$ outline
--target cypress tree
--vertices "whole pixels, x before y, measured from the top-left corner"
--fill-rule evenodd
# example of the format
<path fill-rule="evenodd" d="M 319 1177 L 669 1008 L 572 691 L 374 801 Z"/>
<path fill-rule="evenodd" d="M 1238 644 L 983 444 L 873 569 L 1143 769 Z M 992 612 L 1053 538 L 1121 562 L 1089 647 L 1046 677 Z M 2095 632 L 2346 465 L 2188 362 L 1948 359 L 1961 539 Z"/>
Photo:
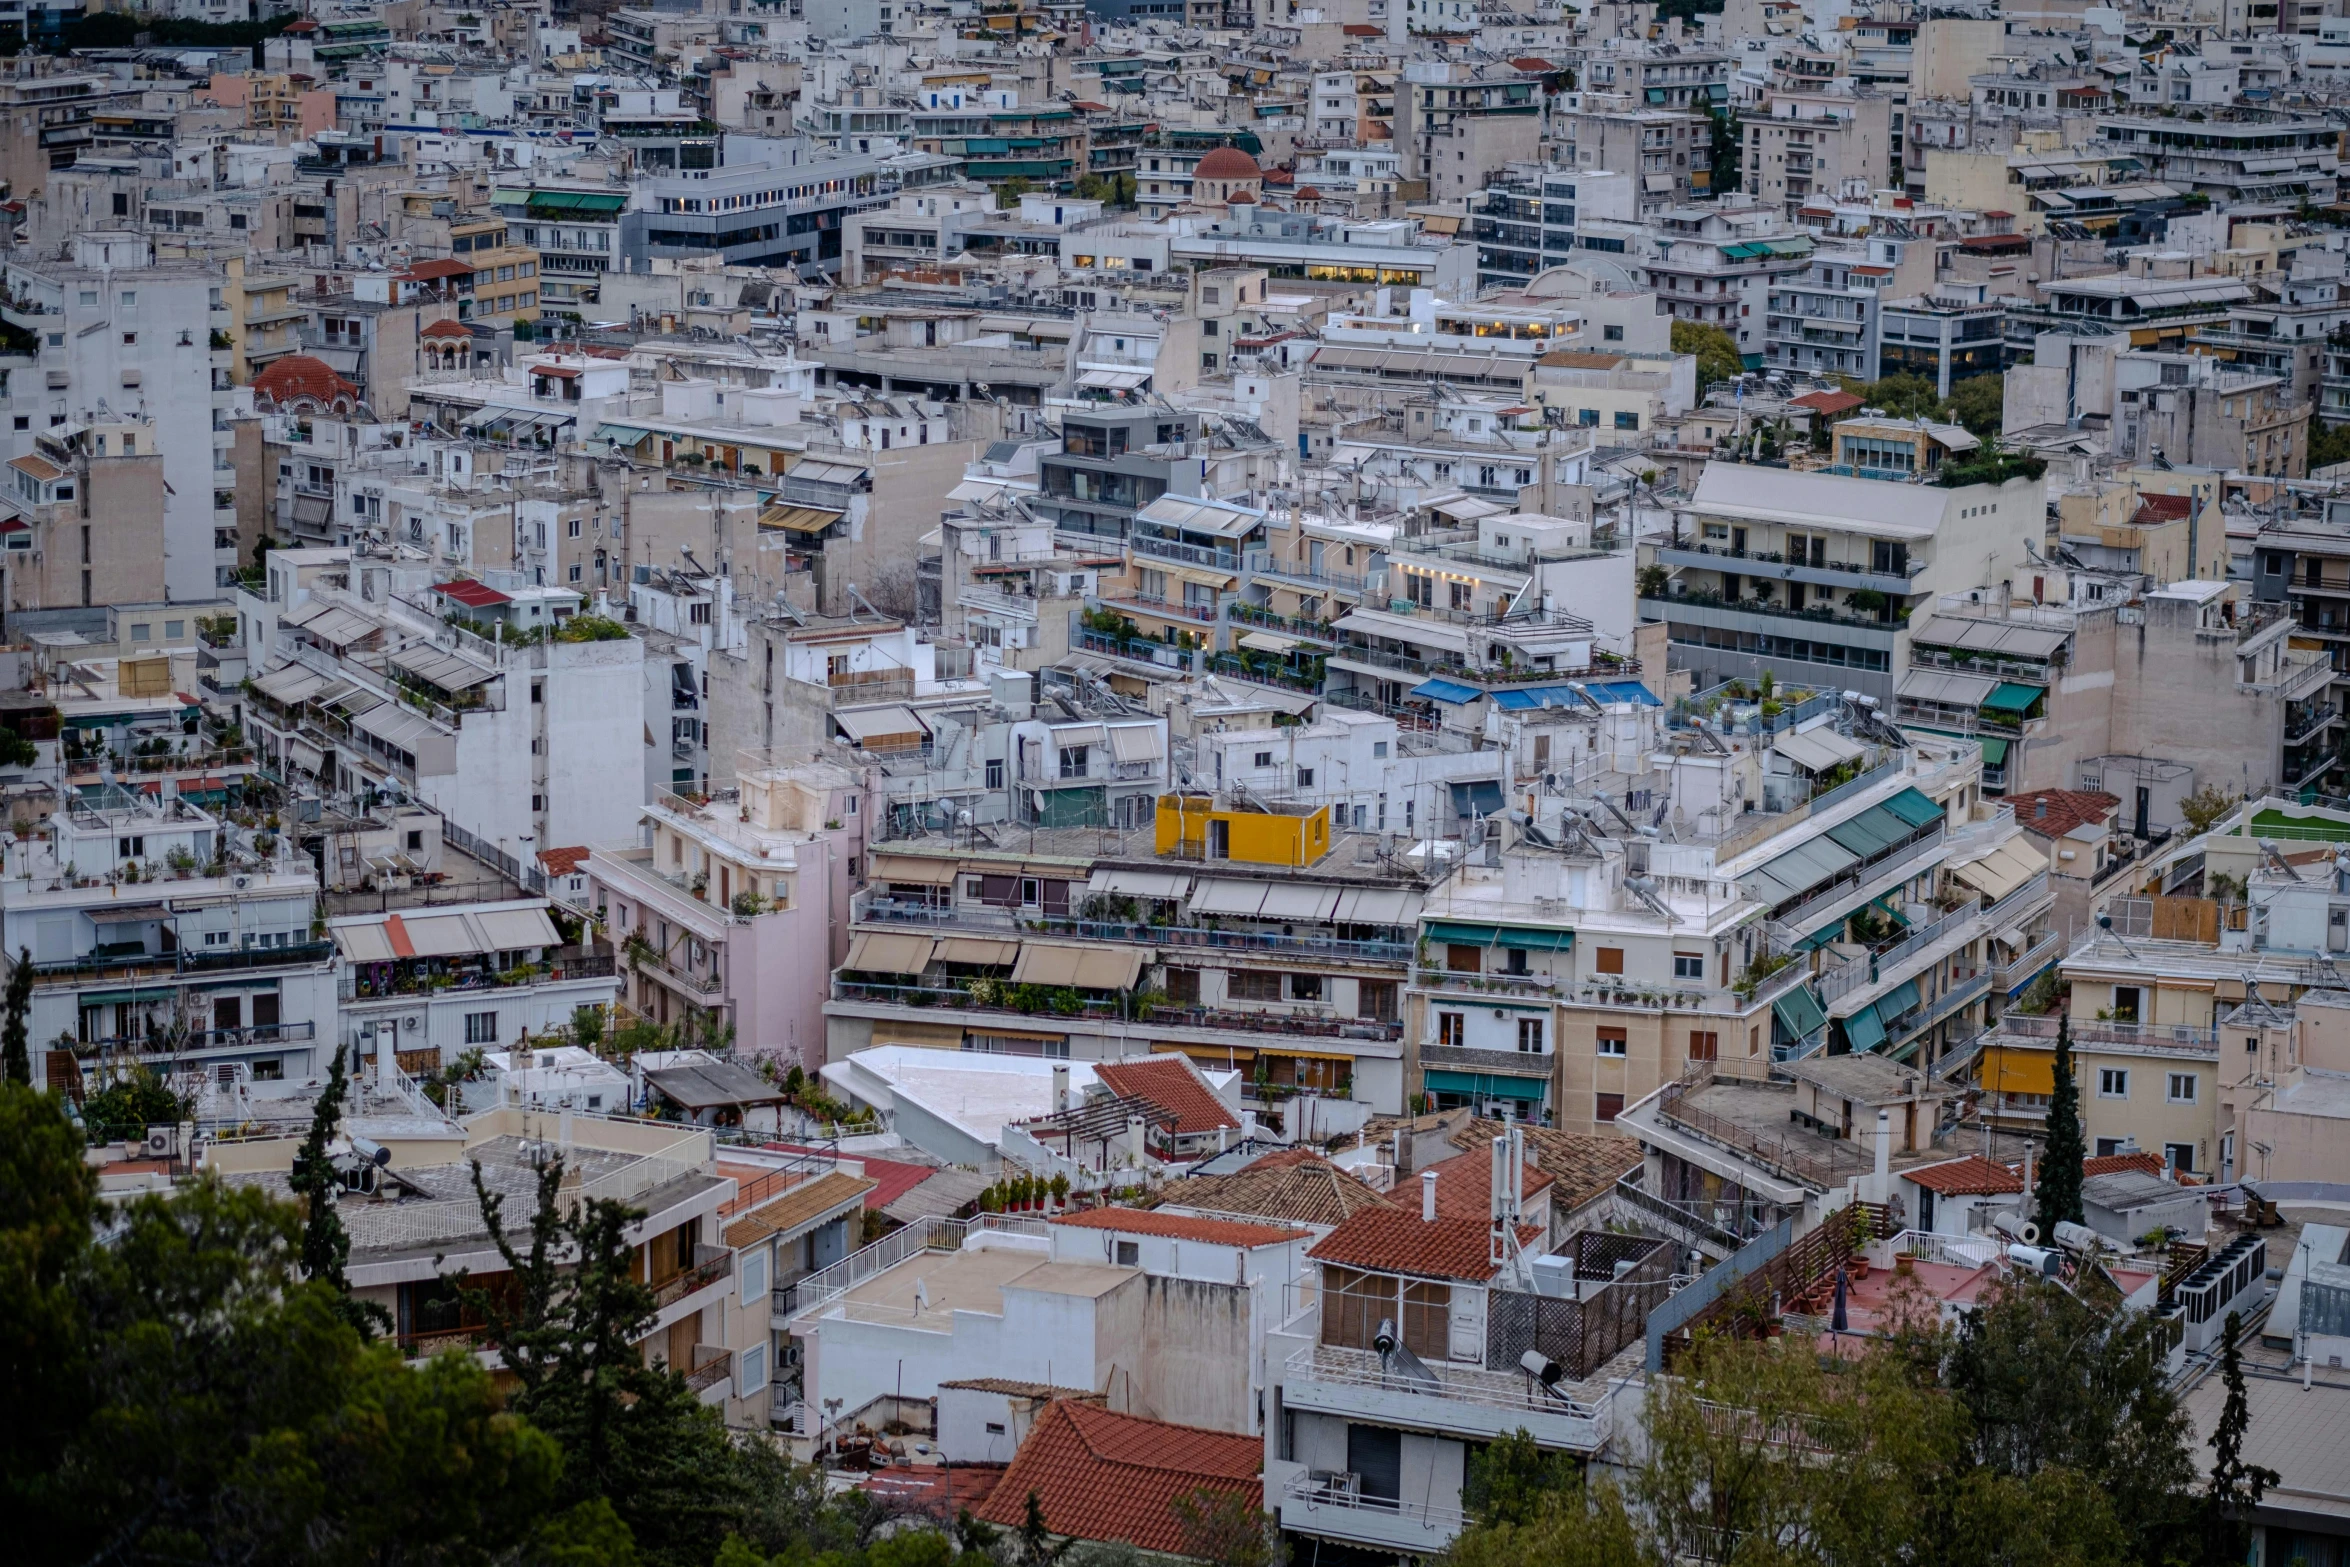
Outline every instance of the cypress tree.
<path fill-rule="evenodd" d="M 2079 1116 L 2079 1092 L 2075 1081 L 2068 1016 L 2060 1010 L 2044 1165 L 2039 1175 L 2035 1219 L 2044 1242 L 2054 1237 L 2056 1222 L 2085 1223 L 2082 1196 L 2084 1146 Z"/>

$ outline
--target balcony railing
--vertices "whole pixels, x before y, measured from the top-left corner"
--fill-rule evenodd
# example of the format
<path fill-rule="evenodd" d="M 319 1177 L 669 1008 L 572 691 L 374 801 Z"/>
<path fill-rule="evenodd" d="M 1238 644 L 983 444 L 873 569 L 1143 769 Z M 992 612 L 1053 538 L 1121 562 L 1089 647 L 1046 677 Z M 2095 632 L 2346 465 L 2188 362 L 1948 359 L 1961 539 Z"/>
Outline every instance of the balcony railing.
<path fill-rule="evenodd" d="M 2009 992 L 2032 979 L 2063 955 L 2068 945 L 2067 938 L 2061 933 L 2051 932 L 2012 962 L 2000 966 L 1994 971 L 1995 983 L 2004 991 Z"/>
<path fill-rule="evenodd" d="M 1122 922 L 1023 913 L 964 904 L 940 906 L 867 894 L 861 903 L 852 903 L 851 920 L 946 929 L 960 929 L 1015 936 L 1065 937 L 1181 948 L 1309 956 L 1346 961 L 1382 963 L 1407 963 L 1413 954 L 1413 942 L 1400 940 L 1354 939 L 1316 934 L 1137 922 Z"/>
<path fill-rule="evenodd" d="M 112 957 L 95 956 L 52 962 L 34 962 L 35 976 L 45 980 L 67 980 L 83 977 L 153 977 L 293 966 L 332 960 L 337 950 L 332 941 L 309 941 L 281 947 L 260 947 L 212 953 L 182 949 L 174 953 L 151 954 L 143 952 Z"/>
<path fill-rule="evenodd" d="M 1474 995 L 1493 994 L 1528 996 L 1546 996 L 1573 985 L 1571 978 L 1540 974 L 1490 973 L 1415 966 L 1410 977 L 1413 987 L 1424 991 Z"/>
<path fill-rule="evenodd" d="M 1778 1172 L 1823 1189 L 1839 1186 L 1850 1176 L 1866 1173 L 1871 1161 L 1844 1142 L 1815 1137 L 1799 1142 L 1791 1137 L 1755 1128 L 1713 1113 L 1689 1102 L 1690 1095 L 1712 1084 L 1711 1068 L 1665 1085 L 1656 1096 L 1656 1112 L 1661 1118 L 1739 1152 Z"/>
<path fill-rule="evenodd" d="M 1547 1391 L 1520 1372 L 1503 1373 L 1445 1362 L 1426 1362 L 1410 1373 L 1388 1367 L 1375 1352 L 1318 1343 L 1293 1353 L 1284 1364 L 1287 1378 L 1294 1383 L 1330 1385 L 1452 1401 L 1521 1416 L 1536 1415 L 1570 1423 L 1595 1446 L 1606 1434 L 1606 1405 L 1583 1403 Z"/>
<path fill-rule="evenodd" d="M 1237 573 L 1241 567 L 1241 557 L 1237 552 L 1210 548 L 1136 532 L 1129 541 L 1133 553 L 1139 556 L 1175 561 L 1205 568 Z"/>
<path fill-rule="evenodd" d="M 1420 1053 L 1423 1069 L 1458 1070 L 1547 1079 L 1551 1076 L 1555 1058 L 1546 1052 L 1518 1052 L 1438 1045 L 1422 1045 Z"/>
<path fill-rule="evenodd" d="M 653 1304 L 656 1311 L 662 1310 L 730 1276 L 733 1270 L 734 1252 L 730 1249 L 720 1249 L 717 1255 L 707 1258 L 656 1287 L 653 1293 Z"/>
<path fill-rule="evenodd" d="M 2112 1045 L 2160 1053 L 2209 1057 L 2219 1048 L 2216 1030 L 2189 1025 L 2151 1025 L 2119 1020 L 2074 1020 L 2069 1031 L 2074 1044 Z M 2019 1016 L 2011 1012 L 2000 1019 L 1997 1029 L 2002 1036 L 2022 1041 L 2055 1041 L 2058 1029 L 2057 1017 Z"/>
<path fill-rule="evenodd" d="M 192 1031 L 181 1035 L 157 1034 L 130 1036 L 109 1036 L 76 1042 L 74 1052 L 78 1057 L 113 1051 L 128 1051 L 138 1053 L 184 1053 L 272 1046 L 315 1039 L 317 1025 L 312 1019 L 294 1022 Z"/>
<path fill-rule="evenodd" d="M 1639 601 L 1642 612 L 1668 621 L 1674 609 L 1705 608 L 1823 624 L 1831 624 L 1891 634 L 1902 629 L 1905 615 L 1889 619 L 1851 614 L 1811 605 L 1796 610 L 1777 599 L 1740 598 L 1732 601 L 1715 592 L 1685 591 L 1662 597 L 1644 597 Z"/>

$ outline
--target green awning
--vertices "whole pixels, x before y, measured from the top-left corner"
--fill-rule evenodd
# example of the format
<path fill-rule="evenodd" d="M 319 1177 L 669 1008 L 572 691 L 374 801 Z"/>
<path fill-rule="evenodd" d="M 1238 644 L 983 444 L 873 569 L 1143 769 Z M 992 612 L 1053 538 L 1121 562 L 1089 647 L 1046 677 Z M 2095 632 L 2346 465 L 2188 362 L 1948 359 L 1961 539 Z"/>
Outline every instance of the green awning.
<path fill-rule="evenodd" d="M 1885 1030 L 1874 1006 L 1864 1008 L 1846 1019 L 1844 1025 L 1848 1046 L 1851 1052 L 1856 1054 L 1869 1052 L 1884 1041 Z"/>
<path fill-rule="evenodd" d="M 1798 986 L 1775 999 L 1772 1005 L 1774 1014 L 1790 1035 L 1798 1039 L 1810 1036 L 1827 1022 L 1825 1010 L 1808 986 Z"/>
<path fill-rule="evenodd" d="M 128 1004 L 146 1001 L 168 1001 L 174 997 L 174 990 L 168 987 L 83 993 L 77 997 L 77 1006 L 84 1008 L 114 1004 Z"/>
<path fill-rule="evenodd" d="M 1830 829 L 1825 836 L 1863 861 L 1873 860 L 1909 838 L 1913 830 L 1912 825 L 1882 807 L 1874 807 Z"/>
<path fill-rule="evenodd" d="M 1513 928 L 1505 927 L 1498 930 L 1498 943 L 1501 947 L 1529 951 L 1563 951 L 1571 949 L 1573 941 L 1572 930 L 1555 929 Z"/>
<path fill-rule="evenodd" d="M 626 204 L 627 196 L 621 193 L 604 193 L 557 191 L 532 191 L 527 198 L 527 205 L 535 212 L 552 212 L 586 214 L 618 213 Z"/>
<path fill-rule="evenodd" d="M 1889 811 L 1912 827 L 1924 827 L 1944 816 L 1943 808 L 1914 788 L 1905 789 L 1885 802 L 1879 809 Z"/>
<path fill-rule="evenodd" d="M 1841 917 L 1794 944 L 1793 950 L 1798 953 L 1807 953 L 1818 950 L 1840 939 L 1845 929 L 1846 918 Z"/>
<path fill-rule="evenodd" d="M 1982 710 L 2009 712 L 2020 714 L 2027 713 L 2045 695 L 2043 687 L 2012 682 L 2005 682 L 1998 685 L 1981 703 Z"/>
<path fill-rule="evenodd" d="M 1874 1004 L 1874 1009 L 1880 1018 L 1889 1020 L 1898 1019 L 1916 1007 L 1920 998 L 1920 988 L 1918 982 L 1913 979 L 1896 988 Z"/>
<path fill-rule="evenodd" d="M 1547 1077 L 1517 1077 L 1494 1074 L 1429 1070 L 1424 1073 L 1425 1088 L 1431 1093 L 1451 1093 L 1515 1099 L 1538 1103 L 1546 1096 Z"/>
<path fill-rule="evenodd" d="M 2011 741 L 2001 738 L 1985 738 L 1980 741 L 1983 759 L 1986 765 L 1993 766 L 2004 765 Z"/>
<path fill-rule="evenodd" d="M 1499 941 L 1500 933 L 1496 926 L 1445 921 L 1429 921 L 1425 932 L 1427 940 L 1454 945 L 1491 946 Z"/>

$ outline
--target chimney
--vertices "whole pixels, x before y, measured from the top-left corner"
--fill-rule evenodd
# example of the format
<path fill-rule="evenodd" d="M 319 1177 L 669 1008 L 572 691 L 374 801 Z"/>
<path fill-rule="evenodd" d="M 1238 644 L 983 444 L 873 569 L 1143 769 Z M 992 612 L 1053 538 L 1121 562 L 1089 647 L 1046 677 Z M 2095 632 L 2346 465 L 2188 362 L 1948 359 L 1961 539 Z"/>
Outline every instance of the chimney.
<path fill-rule="evenodd" d="M 1423 1222 L 1434 1222 L 1437 1217 L 1437 1173 L 1432 1169 L 1419 1174 L 1422 1193 L 1421 1215 Z"/>
<path fill-rule="evenodd" d="M 1056 1062 L 1051 1068 L 1052 1088 L 1052 1107 L 1055 1113 L 1066 1111 L 1070 1104 L 1070 1074 L 1068 1064 Z"/>
<path fill-rule="evenodd" d="M 1885 1107 L 1878 1107 L 1876 1119 L 1875 1173 L 1879 1201 L 1887 1200 L 1890 1195 L 1889 1181 L 1891 1160 L 1891 1141 L 1892 1133 L 1890 1111 Z"/>
<path fill-rule="evenodd" d="M 1413 1131 L 1411 1124 L 1407 1122 L 1396 1130 L 1396 1171 L 1399 1177 L 1412 1173 L 1414 1160 Z"/>
<path fill-rule="evenodd" d="M 1131 1116 L 1128 1123 L 1132 1160 L 1135 1166 L 1140 1167 L 1143 1163 L 1146 1155 L 1145 1138 L 1145 1120 L 1139 1116 Z"/>

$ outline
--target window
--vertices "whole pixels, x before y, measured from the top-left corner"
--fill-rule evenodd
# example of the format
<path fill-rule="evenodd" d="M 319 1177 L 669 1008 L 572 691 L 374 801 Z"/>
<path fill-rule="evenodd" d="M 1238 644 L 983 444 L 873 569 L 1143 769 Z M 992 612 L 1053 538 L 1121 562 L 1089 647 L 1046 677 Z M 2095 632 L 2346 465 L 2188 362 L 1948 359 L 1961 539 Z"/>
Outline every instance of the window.
<path fill-rule="evenodd" d="M 1389 754 L 1389 741 L 1374 741 L 1373 746 L 1373 759 L 1386 759 Z"/>
<path fill-rule="evenodd" d="M 1627 1055 L 1628 1032 L 1625 1028 L 1616 1026 L 1603 1026 L 1596 1030 L 1596 1053 L 1599 1057 L 1621 1059 Z"/>
<path fill-rule="evenodd" d="M 1139 1242 L 1127 1240 L 1117 1240 L 1114 1244 L 1114 1257 L 1117 1265 L 1130 1267 L 1139 1266 Z"/>
<path fill-rule="evenodd" d="M 568 537 L 575 538 L 581 538 L 583 529 L 583 519 L 573 518 L 568 521 L 567 527 Z"/>
<path fill-rule="evenodd" d="M 1718 1059 L 1719 1045 L 1718 1034 L 1712 1031 L 1693 1031 L 1689 1037 L 1688 1058 L 1693 1061 L 1714 1061 Z"/>
<path fill-rule="evenodd" d="M 1314 782 L 1314 769 L 1307 767 L 1299 767 L 1297 771 L 1297 787 L 1302 789 L 1311 787 Z"/>
<path fill-rule="evenodd" d="M 1324 977 L 1318 974 L 1296 973 L 1290 976 L 1290 999 L 1296 1001 L 1319 1002 L 1324 998 Z"/>
<path fill-rule="evenodd" d="M 1059 777 L 1063 779 L 1080 779 L 1087 776 L 1089 747 L 1085 746 L 1060 747 L 1058 754 Z"/>
<path fill-rule="evenodd" d="M 1690 980 L 1703 981 L 1705 959 L 1702 954 L 1689 954 L 1675 953 L 1673 959 L 1673 975 L 1676 980 Z"/>
<path fill-rule="evenodd" d="M 2098 1091 L 2101 1098 L 2127 1098 L 2130 1072 L 2126 1069 L 2114 1068 L 2100 1068 L 2098 1075 Z"/>
<path fill-rule="evenodd" d="M 1457 1049 L 1463 1047 L 1465 1036 L 1464 1014 L 1453 1012 L 1444 1012 L 1438 1014 L 1438 1042 L 1441 1047 Z"/>
<path fill-rule="evenodd" d="M 759 1343 L 739 1352 L 740 1384 L 737 1390 L 738 1396 L 747 1398 L 764 1390 L 768 1384 L 767 1358 L 769 1346 Z"/>
<path fill-rule="evenodd" d="M 741 1302 L 747 1307 L 755 1306 L 767 1295 L 769 1287 L 769 1254 L 763 1249 L 754 1248 L 743 1253 L 740 1268 Z"/>
<path fill-rule="evenodd" d="M 1253 766 L 1257 768 L 1270 768 L 1273 764 L 1273 754 L 1270 750 L 1254 752 Z"/>
<path fill-rule="evenodd" d="M 1608 324 L 1603 326 L 1603 341 L 1614 342 L 1621 342 L 1624 338 L 1624 327 L 1619 324 Z"/>
<path fill-rule="evenodd" d="M 2113 990 L 2112 1014 L 2113 1020 L 2135 1023 L 2141 1021 L 2142 987 L 2116 985 Z"/>
<path fill-rule="evenodd" d="M 1637 411 L 1616 411 L 1613 416 L 1614 429 L 1638 431 L 1639 425 L 1639 417 Z"/>
<path fill-rule="evenodd" d="M 1284 975 L 1276 971 L 1233 970 L 1228 975 L 1227 998 L 1239 1001 L 1277 1002 L 1283 999 L 1283 985 Z"/>
<path fill-rule="evenodd" d="M 1624 1104 L 1624 1097 L 1621 1093 L 1595 1093 L 1594 1120 L 1600 1124 L 1612 1123 L 1620 1113 Z"/>
<path fill-rule="evenodd" d="M 1594 948 L 1594 973 L 1621 976 L 1624 972 L 1623 949 L 1606 947 Z"/>
<path fill-rule="evenodd" d="M 988 759 L 985 764 L 985 787 L 990 790 L 996 790 L 1004 787 L 1004 759 Z"/>
<path fill-rule="evenodd" d="M 1520 1018 L 1517 1027 L 1517 1047 L 1520 1053 L 1533 1054 L 1545 1053 L 1544 1020 L 1539 1018 Z"/>
<path fill-rule="evenodd" d="M 2190 1072 L 2172 1072 L 2167 1075 L 2167 1102 L 2175 1104 L 2193 1104 L 2198 1101 L 2198 1077 Z"/>
<path fill-rule="evenodd" d="M 143 859 L 145 855 L 144 841 L 143 836 L 127 836 L 118 838 L 117 859 Z"/>
<path fill-rule="evenodd" d="M 2195 1145 L 2191 1143 L 2165 1143 L 2165 1162 L 2174 1172 L 2195 1173 Z"/>

